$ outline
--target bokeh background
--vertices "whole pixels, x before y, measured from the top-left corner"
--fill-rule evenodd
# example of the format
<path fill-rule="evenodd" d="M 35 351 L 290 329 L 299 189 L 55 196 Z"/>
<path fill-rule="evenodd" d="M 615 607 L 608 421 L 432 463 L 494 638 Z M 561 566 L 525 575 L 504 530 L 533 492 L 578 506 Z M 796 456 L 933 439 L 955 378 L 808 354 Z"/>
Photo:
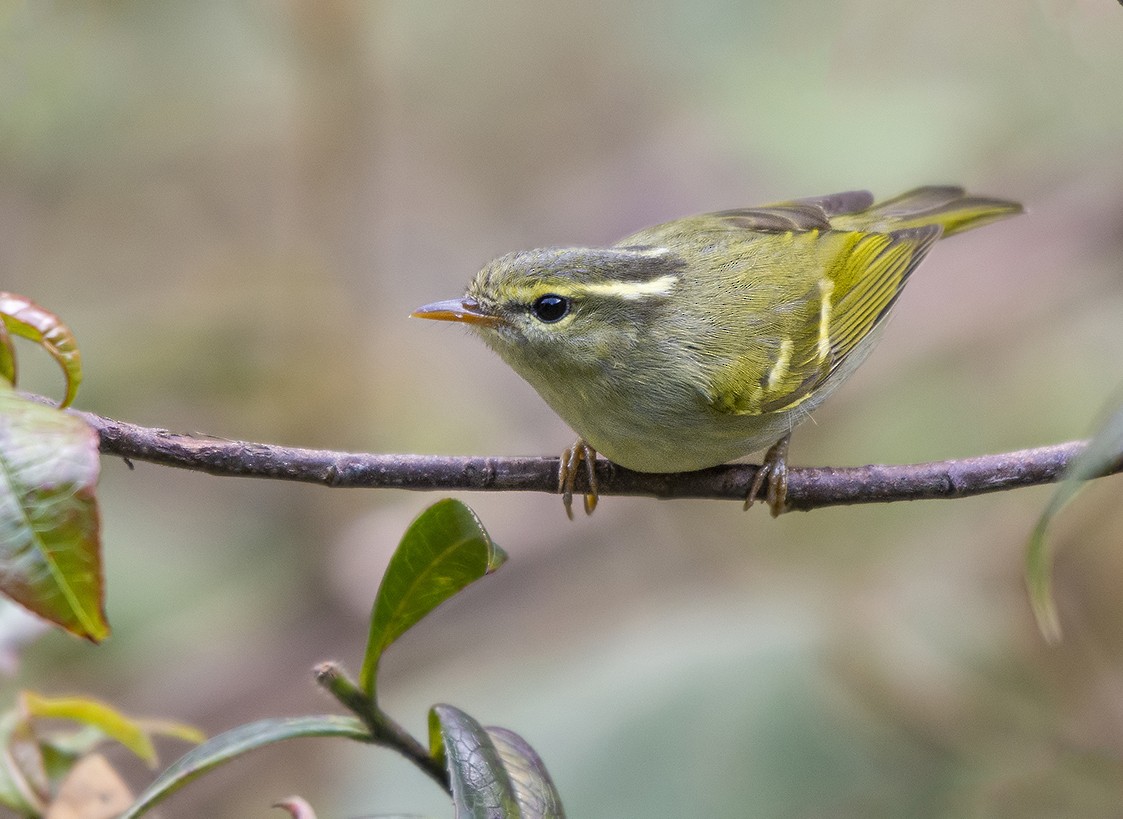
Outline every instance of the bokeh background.
<path fill-rule="evenodd" d="M 797 0 L 793 2 L 360 2 L 24 3 L 0 1 L 0 284 L 59 312 L 78 334 L 87 366 L 80 407 L 137 423 L 233 438 L 349 450 L 459 454 L 555 454 L 573 437 L 516 375 L 458 328 L 408 320 L 412 307 L 458 294 L 481 263 L 512 248 L 605 243 L 645 225 L 691 213 L 864 187 L 886 197 L 918 184 L 952 182 L 1025 203 L 1030 214 L 941 244 L 914 278 L 873 358 L 795 437 L 792 463 L 834 465 L 942 459 L 1045 444 L 1087 435 L 1123 378 L 1123 7 L 1113 0 Z M 522 734 L 543 755 L 572 817 L 1119 816 L 1123 810 L 1123 510 L 1118 477 L 1094 485 L 1060 519 L 1054 533 L 1064 644 L 1047 649 L 1033 626 L 1021 579 L 1024 540 L 1051 493 L 1046 487 L 966 500 L 824 510 L 775 519 L 732 503 L 607 498 L 593 518 L 567 523 L 556 496 L 463 494 L 512 559 L 407 636 L 384 661 L 385 706 L 420 735 L 429 704 L 443 701 Z M 370 604 L 387 558 L 405 527 L 435 496 L 217 478 L 105 458 L 101 483 L 111 639 L 98 649 L 53 632 L 32 646 L 3 689 L 98 695 L 129 712 L 189 720 L 213 734 L 256 718 L 336 710 L 310 678 L 314 662 L 335 658 L 357 671 Z M 308 740 L 261 751 L 189 785 L 163 808 L 163 817 L 267 817 L 273 800 L 300 792 L 327 818 L 401 812 L 448 816 L 449 802 L 429 781 L 387 750 Z M 60 380 L 45 357 L 25 348 L 25 387 L 57 395 Z M 151 775 L 120 753 L 113 757 L 138 787 Z"/>

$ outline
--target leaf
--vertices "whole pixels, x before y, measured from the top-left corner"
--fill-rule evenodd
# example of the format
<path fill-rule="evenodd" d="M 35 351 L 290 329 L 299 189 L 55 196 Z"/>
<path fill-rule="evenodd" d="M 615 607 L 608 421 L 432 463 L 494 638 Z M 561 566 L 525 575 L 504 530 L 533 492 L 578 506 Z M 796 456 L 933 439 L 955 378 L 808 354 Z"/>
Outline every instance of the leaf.
<path fill-rule="evenodd" d="M 79 636 L 98 642 L 110 633 L 104 614 L 99 519 L 95 490 L 99 470 L 97 434 L 79 419 L 20 397 L 11 387 L 0 381 L 0 592 L 42 617 Z"/>
<path fill-rule="evenodd" d="M 42 812 L 49 784 L 47 768 L 37 740 L 26 718 L 15 708 L 0 716 L 0 804 L 25 816 L 33 816 Z"/>
<path fill-rule="evenodd" d="M 17 369 L 14 346 L 11 339 L 11 335 L 3 321 L 0 321 L 0 377 L 7 381 L 12 386 L 16 385 L 17 375 Z"/>
<path fill-rule="evenodd" d="M 91 754 L 78 761 L 62 782 L 46 814 L 45 819 L 113 819 L 133 802 L 133 797 L 127 785 L 106 759 L 101 754 Z"/>
<path fill-rule="evenodd" d="M 301 797 L 297 796 L 291 796 L 273 804 L 272 807 L 283 809 L 290 814 L 291 819 L 317 819 L 315 812 L 309 803 Z"/>
<path fill-rule="evenodd" d="M 0 318 L 9 333 L 26 338 L 42 346 L 62 368 L 65 379 L 65 394 L 58 408 L 64 408 L 72 403 L 82 379 L 81 360 L 80 353 L 73 333 L 57 316 L 24 297 L 16 294 L 0 291 Z M 14 385 L 15 371 L 14 357 L 11 366 L 12 378 L 8 380 Z M 10 353 L 10 341 L 7 345 Z"/>
<path fill-rule="evenodd" d="M 29 717 L 42 718 L 67 719 L 95 728 L 107 737 L 117 741 L 150 766 L 154 767 L 158 761 L 156 752 L 144 723 L 125 716 L 108 705 L 93 699 L 81 697 L 48 698 L 31 691 L 25 691 L 21 693 L 22 706 Z M 202 735 L 186 726 L 177 726 L 177 730 L 181 732 L 186 728 L 202 741 Z"/>
<path fill-rule="evenodd" d="M 1083 488 L 1087 480 L 1105 475 L 1117 468 L 1123 455 L 1123 406 L 1119 406 L 1107 419 L 1085 448 L 1070 464 L 1031 534 L 1027 549 L 1025 570 L 1031 605 L 1039 628 L 1047 643 L 1056 644 L 1061 640 L 1062 632 L 1052 592 L 1052 568 L 1053 558 L 1047 536 L 1047 530 L 1052 520 Z"/>
<path fill-rule="evenodd" d="M 453 706 L 436 704 L 430 711 L 429 725 L 431 753 L 435 756 L 444 756 L 450 776 L 457 819 L 501 817 L 524 817 L 528 819 L 565 818 L 560 798 L 539 756 L 521 737 L 508 729 L 492 727 L 484 728 L 473 718 Z"/>
<path fill-rule="evenodd" d="M 109 738 L 126 746 L 147 763 L 154 764 L 156 759 L 150 735 L 165 735 L 200 743 L 205 737 L 196 729 L 175 722 L 133 719 L 123 715 L 104 703 L 82 697 L 48 698 L 29 690 L 20 693 L 17 707 L 0 716 L 0 747 L 5 751 L 0 766 L 0 803 L 25 813 L 42 814 L 42 808 L 26 809 L 29 799 L 44 801 L 65 781 L 73 779 L 75 769 L 98 755 L 92 751 Z M 34 721 L 47 719 L 75 722 L 79 727 L 66 731 L 41 732 Z M 51 809 L 61 809 L 56 799 Z M 88 778 L 84 782 L 91 785 L 95 782 Z"/>
<path fill-rule="evenodd" d="M 136 720 L 137 724 L 150 735 L 162 736 L 193 744 L 199 744 L 207 740 L 206 734 L 196 727 L 187 724 L 169 720 L 144 718 Z"/>
<path fill-rule="evenodd" d="M 559 794 L 541 759 L 531 746 L 516 733 L 501 727 L 486 727 L 487 732 L 499 753 L 514 789 L 516 799 L 523 817 L 565 817 Z"/>
<path fill-rule="evenodd" d="M 106 734 L 94 726 L 87 725 L 65 733 L 55 733 L 39 739 L 39 747 L 42 754 L 45 769 L 51 782 L 60 782 L 79 759 L 93 752 L 95 748 L 107 741 Z"/>
<path fill-rule="evenodd" d="M 385 572 L 373 606 L 368 644 L 359 678 L 360 688 L 374 700 L 378 663 L 386 648 L 434 609 L 468 585 L 499 568 L 506 559 L 506 554 L 493 542 L 476 515 L 469 507 L 454 499 L 444 499 L 432 505 L 418 516 L 406 531 Z"/>
<path fill-rule="evenodd" d="M 501 755 L 482 726 L 474 719 L 460 710 L 448 705 L 436 705 L 430 711 L 430 741 L 433 755 L 443 753 L 450 776 L 456 819 L 491 819 L 495 817 L 521 817 L 513 786 L 507 774 Z"/>
<path fill-rule="evenodd" d="M 169 795 L 212 768 L 250 751 L 284 740 L 303 737 L 340 737 L 369 742 L 370 734 L 361 721 L 353 717 L 325 715 L 274 719 L 268 719 L 240 726 L 217 736 L 190 751 L 170 766 L 139 796 L 137 800 L 119 819 L 131 819 L 140 816 Z"/>

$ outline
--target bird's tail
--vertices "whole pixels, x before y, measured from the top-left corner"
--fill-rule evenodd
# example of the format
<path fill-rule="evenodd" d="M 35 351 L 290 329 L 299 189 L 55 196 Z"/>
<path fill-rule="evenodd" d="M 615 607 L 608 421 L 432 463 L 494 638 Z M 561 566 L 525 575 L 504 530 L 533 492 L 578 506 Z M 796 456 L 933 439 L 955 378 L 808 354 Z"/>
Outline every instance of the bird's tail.
<path fill-rule="evenodd" d="M 951 186 L 928 186 L 915 189 L 888 200 L 878 203 L 859 213 L 837 216 L 831 219 L 832 227 L 867 231 L 890 232 L 939 224 L 943 236 L 948 236 L 990 223 L 1023 212 L 1023 207 L 1017 203 L 1004 200 L 966 195 L 962 188 Z"/>

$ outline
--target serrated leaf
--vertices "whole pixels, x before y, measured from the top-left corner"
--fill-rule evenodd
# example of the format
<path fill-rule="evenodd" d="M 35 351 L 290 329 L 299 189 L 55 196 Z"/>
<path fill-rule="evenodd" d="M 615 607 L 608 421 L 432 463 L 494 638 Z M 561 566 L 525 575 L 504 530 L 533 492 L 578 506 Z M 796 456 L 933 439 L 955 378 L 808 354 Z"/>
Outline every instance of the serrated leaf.
<path fill-rule="evenodd" d="M 502 757 L 486 730 L 473 718 L 453 706 L 436 704 L 430 711 L 429 723 L 431 748 L 434 756 L 443 753 L 449 773 L 456 819 L 492 819 L 496 817 L 521 817 L 519 805 Z"/>
<path fill-rule="evenodd" d="M 174 792 L 207 771 L 242 754 L 284 740 L 305 737 L 342 737 L 366 742 L 371 740 L 369 732 L 359 719 L 345 716 L 326 715 L 270 719 L 243 725 L 216 736 L 190 751 L 170 766 L 138 797 L 136 802 L 118 819 L 133 819 L 143 814 Z"/>
<path fill-rule="evenodd" d="M 471 583 L 496 570 L 506 559 L 505 553 L 494 544 L 473 510 L 455 499 L 444 499 L 427 508 L 408 528 L 387 567 L 374 602 L 367 647 L 358 683 L 367 696 L 374 698 L 378 664 L 386 648 L 435 608 Z"/>
<path fill-rule="evenodd" d="M 0 592 L 42 617 L 75 634 L 99 643 L 110 631 L 104 615 L 99 520 L 95 491 L 99 470 L 97 434 L 78 418 L 19 397 L 10 386 L 0 381 Z"/>
<path fill-rule="evenodd" d="M 1031 605 L 1039 628 L 1046 641 L 1055 644 L 1061 640 L 1062 631 L 1052 592 L 1052 567 L 1053 559 L 1047 535 L 1048 527 L 1053 519 L 1084 487 L 1086 481 L 1109 473 L 1117 468 L 1123 455 L 1123 405 L 1110 414 L 1082 452 L 1072 461 L 1033 530 L 1027 547 L 1025 572 Z"/>
<path fill-rule="evenodd" d="M 65 380 L 65 394 L 58 407 L 63 408 L 72 404 L 82 378 L 80 353 L 73 333 L 56 315 L 20 295 L 0 291 L 0 319 L 11 334 L 26 338 L 40 345 L 52 356 L 62 369 Z M 14 386 L 15 367 L 13 358 L 11 382 Z"/>

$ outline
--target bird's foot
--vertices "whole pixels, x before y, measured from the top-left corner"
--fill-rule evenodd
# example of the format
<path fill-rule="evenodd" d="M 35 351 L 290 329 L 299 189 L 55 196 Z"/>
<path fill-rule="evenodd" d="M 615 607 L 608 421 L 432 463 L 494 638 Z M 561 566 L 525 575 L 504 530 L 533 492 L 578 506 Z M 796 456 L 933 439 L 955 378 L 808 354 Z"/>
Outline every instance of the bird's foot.
<path fill-rule="evenodd" d="M 762 465 L 758 468 L 750 489 L 745 498 L 744 509 L 748 510 L 754 503 L 761 489 L 767 483 L 765 498 L 773 517 L 777 517 L 786 510 L 787 494 L 787 455 L 791 437 L 789 432 L 781 438 L 766 452 Z"/>
<path fill-rule="evenodd" d="M 583 502 L 585 513 L 590 516 L 596 507 L 598 499 L 598 490 L 595 469 L 596 451 L 582 439 L 578 439 L 572 447 L 566 449 L 562 455 L 559 468 L 558 490 L 561 494 L 568 519 L 573 519 L 572 504 L 576 478 L 580 465 L 584 460 L 589 490 L 584 494 Z"/>

